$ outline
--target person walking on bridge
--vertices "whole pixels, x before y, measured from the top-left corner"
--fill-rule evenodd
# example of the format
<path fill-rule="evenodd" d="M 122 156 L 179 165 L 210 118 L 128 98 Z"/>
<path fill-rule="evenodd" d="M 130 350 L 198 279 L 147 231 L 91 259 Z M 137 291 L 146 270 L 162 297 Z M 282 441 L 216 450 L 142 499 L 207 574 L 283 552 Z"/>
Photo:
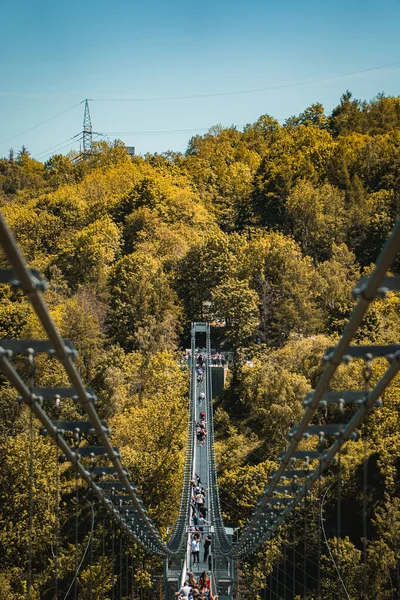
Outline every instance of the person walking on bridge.
<path fill-rule="evenodd" d="M 196 558 L 197 560 L 197 564 L 199 564 L 200 560 L 200 538 L 197 536 L 195 536 L 191 543 L 192 563 L 194 566 L 196 563 Z"/>
<path fill-rule="evenodd" d="M 210 522 L 206 520 L 203 516 L 199 516 L 201 517 L 198 517 L 198 523 L 199 531 L 202 532 L 204 531 L 204 526 L 210 524 Z"/>
<path fill-rule="evenodd" d="M 209 577 L 207 571 L 203 571 L 199 580 L 199 584 L 200 588 L 203 587 L 204 587 L 209 590 L 210 590 L 211 586 L 211 582 Z"/>
<path fill-rule="evenodd" d="M 198 585 L 195 579 L 193 572 L 188 572 L 188 576 L 189 584 L 193 589 L 197 589 L 198 587 Z"/>
<path fill-rule="evenodd" d="M 208 534 L 205 539 L 204 544 L 204 561 L 202 562 L 207 562 L 211 545 L 212 539 L 210 535 L 211 534 Z"/>
<path fill-rule="evenodd" d="M 192 588 L 191 588 L 188 581 L 185 581 L 183 586 L 179 589 L 179 591 L 175 593 L 175 595 L 181 598 L 188 598 Z"/>

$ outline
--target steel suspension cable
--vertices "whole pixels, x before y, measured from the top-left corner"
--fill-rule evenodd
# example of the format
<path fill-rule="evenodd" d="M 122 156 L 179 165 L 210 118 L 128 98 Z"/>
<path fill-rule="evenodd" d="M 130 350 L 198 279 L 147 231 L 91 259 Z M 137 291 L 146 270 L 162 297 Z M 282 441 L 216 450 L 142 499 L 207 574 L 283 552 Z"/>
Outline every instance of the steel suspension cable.
<path fill-rule="evenodd" d="M 366 434 L 366 428 L 364 423 L 363 440 L 363 510 L 363 596 L 364 600 L 367 600 L 368 589 L 367 554 L 368 533 L 367 528 L 367 512 L 368 508 L 367 503 L 368 481 L 368 464 L 369 460 L 368 453 L 368 444 Z"/>
<path fill-rule="evenodd" d="M 84 499 L 89 503 L 91 510 L 91 526 L 90 535 L 86 546 L 79 564 L 70 585 L 64 598 L 64 600 L 67 600 L 69 594 L 79 574 L 81 568 L 85 559 L 87 552 L 92 541 L 95 521 L 95 515 L 92 503 L 86 498 Z"/>
<path fill-rule="evenodd" d="M 340 544 L 341 532 L 341 499 L 342 493 L 341 470 L 341 452 L 339 448 L 338 457 L 338 467 L 337 490 L 337 565 L 340 572 L 341 554 L 341 548 Z M 337 581 L 337 594 L 338 600 L 340 600 L 341 594 L 341 586 L 339 578 Z"/>
<path fill-rule="evenodd" d="M 284 569 L 283 567 L 284 575 L 284 581 L 286 585 L 287 577 L 287 543 L 286 538 L 285 536 L 284 545 Z M 284 600 L 286 600 L 286 586 L 285 584 L 284 591 Z"/>
<path fill-rule="evenodd" d="M 120 591 L 120 599 L 122 600 L 123 592 L 123 546 L 122 533 L 120 530 L 119 535 L 119 543 L 120 563 L 120 587 L 119 585 Z"/>
<path fill-rule="evenodd" d="M 29 500 L 28 523 L 28 565 L 27 588 L 27 599 L 30 600 L 31 596 L 32 578 L 32 565 L 33 551 L 32 547 L 33 543 L 33 524 L 34 502 L 34 476 L 33 453 L 33 414 L 30 410 L 29 419 Z"/>
<path fill-rule="evenodd" d="M 306 597 L 307 589 L 307 493 L 304 497 L 304 542 L 303 540 L 304 546 L 303 569 L 303 599 L 307 598 Z"/>
<path fill-rule="evenodd" d="M 307 575 L 307 579 L 311 579 L 317 582 L 317 579 L 312 575 L 308 572 Z M 328 591 L 332 589 L 325 585 L 321 586 Z M 287 591 L 291 592 L 292 591 L 290 587 L 289 586 L 285 586 L 287 587 Z M 307 592 L 313 591 L 311 589 L 307 587 Z M 289 558 L 288 561 L 291 565 L 292 563 L 292 562 Z M 303 571 L 300 566 L 300 571 L 303 572 Z M 280 567 L 280 569 L 282 573 L 282 569 Z M 295 598 L 295 596 L 292 597 Z"/>
<path fill-rule="evenodd" d="M 78 560 L 79 538 L 79 488 L 78 471 L 76 468 L 75 473 L 75 573 L 74 582 L 75 580 L 74 589 L 74 600 L 77 600 L 78 590 L 77 571 L 78 573 Z"/>
<path fill-rule="evenodd" d="M 308 556 L 307 559 L 308 566 L 310 567 L 310 565 L 316 568 L 317 569 L 319 564 L 314 561 Z M 336 578 L 332 574 L 326 571 L 321 569 L 321 574 L 325 576 L 334 580 Z M 307 578 L 311 578 L 317 582 L 317 577 L 316 577 L 310 573 L 310 569 L 308 569 L 307 574 Z M 296 553 L 301 558 L 303 558 L 303 554 L 299 548 L 297 548 Z M 303 570 L 302 568 L 298 563 L 298 561 L 296 562 L 296 566 L 303 574 Z M 293 560 L 288 557 L 288 560 L 289 561 L 292 566 L 293 564 Z"/>
<path fill-rule="evenodd" d="M 321 474 L 318 480 L 318 503 L 317 526 L 317 537 L 318 569 L 318 573 L 317 577 L 318 581 L 317 588 L 317 596 L 318 600 L 321 600 L 321 524 L 320 520 L 321 518 L 320 514 L 321 492 Z"/>
<path fill-rule="evenodd" d="M 60 503 L 60 469 L 58 453 L 56 453 L 56 491 L 55 514 L 55 582 L 54 580 L 55 589 L 54 594 L 55 600 L 58 600 L 58 581 L 59 559 L 59 539 L 60 517 L 60 511 L 59 507 Z"/>
<path fill-rule="evenodd" d="M 93 600 L 93 530 L 92 528 L 90 539 L 90 563 L 89 582 L 89 600 Z M 93 512 L 93 508 L 91 505 L 92 510 Z"/>
<path fill-rule="evenodd" d="M 326 490 L 323 496 L 321 503 L 321 517 L 322 531 L 326 547 L 327 547 L 331 560 L 334 566 L 337 573 L 338 578 L 340 581 L 346 594 L 347 600 L 351 600 L 341 575 L 340 571 L 332 553 L 331 549 L 326 533 L 324 524 L 323 513 L 323 508 L 326 496 L 328 492 L 334 484 L 333 482 Z"/>
<path fill-rule="evenodd" d="M 106 518 L 104 514 L 102 522 L 102 548 L 101 569 L 101 583 L 102 581 L 101 590 L 101 600 L 104 600 L 105 584 L 105 522 Z"/>
<path fill-rule="evenodd" d="M 125 538 L 125 556 L 126 566 L 125 564 L 126 569 L 125 573 L 126 581 L 126 596 L 128 599 L 129 595 L 129 547 L 128 540 L 129 539 Z"/>
<path fill-rule="evenodd" d="M 115 571 L 115 532 L 114 523 L 112 520 L 112 550 L 111 555 L 112 567 L 112 573 L 111 584 L 112 582 L 111 594 L 112 600 L 114 600 L 115 596 L 115 581 L 114 577 Z"/>
<path fill-rule="evenodd" d="M 368 541 L 367 520 L 367 497 L 368 475 L 368 462 L 369 464 L 368 450 L 367 429 L 365 421 L 364 421 L 362 429 L 363 453 L 363 506 L 362 510 L 363 514 L 362 517 L 363 539 L 363 596 L 364 600 L 367 600 L 368 585 L 367 562 L 367 545 Z M 365 366 L 363 375 L 364 379 L 364 386 L 366 397 L 368 397 L 370 386 L 370 382 L 372 374 L 372 361 L 367 359 L 365 362 Z"/>
<path fill-rule="evenodd" d="M 307 575 L 307 580 L 311 579 L 312 580 L 317 584 L 318 582 L 317 577 L 316 577 L 309 572 L 311 570 L 308 570 Z M 296 566 L 301 573 L 303 574 L 303 569 L 297 564 Z M 293 566 L 293 561 L 288 557 L 287 561 L 288 559 L 289 564 Z M 321 584 L 325 589 L 329 589 L 325 584 Z M 301 552 L 299 553 L 301 557 L 303 556 Z M 329 574 L 327 574 L 327 575 L 333 577 Z M 297 578 L 296 581 L 299 581 Z M 308 588 L 307 588 L 308 590 L 310 589 Z"/>
<path fill-rule="evenodd" d="M 28 501 L 29 505 L 28 514 L 28 564 L 27 587 L 27 599 L 30 600 L 31 596 L 32 580 L 33 539 L 33 528 L 34 506 L 34 438 L 33 415 L 32 411 L 30 411 L 29 418 L 29 494 Z M 31 394 L 36 384 L 36 366 L 34 353 L 32 349 L 29 349 L 28 353 L 29 371 L 29 387 Z"/>
<path fill-rule="evenodd" d="M 292 571 L 293 575 L 292 588 L 293 598 L 295 597 L 296 591 L 296 537 L 296 512 L 294 509 L 293 516 L 293 562 Z"/>

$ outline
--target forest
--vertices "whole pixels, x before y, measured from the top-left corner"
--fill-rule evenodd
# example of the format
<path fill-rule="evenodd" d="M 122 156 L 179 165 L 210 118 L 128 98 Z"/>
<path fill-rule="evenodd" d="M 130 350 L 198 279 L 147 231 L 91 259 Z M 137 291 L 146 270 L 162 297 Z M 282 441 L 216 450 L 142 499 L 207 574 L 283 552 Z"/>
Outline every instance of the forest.
<path fill-rule="evenodd" d="M 243 128 L 214 126 L 204 135 L 192 136 L 185 151 L 130 157 L 122 141 L 95 143 L 92 155 L 78 161 L 74 155 L 55 155 L 44 163 L 32 159 L 27 147 L 0 159 L 0 208 L 30 267 L 37 269 L 51 284 L 43 296 L 60 331 L 78 350 L 76 364 L 83 379 L 98 395 L 97 411 L 107 422 L 146 507 L 163 535 L 174 522 L 179 508 L 187 428 L 188 372 L 180 361 L 189 341 L 190 322 L 197 320 L 211 321 L 214 347 L 235 353 L 225 390 L 215 401 L 216 445 L 222 506 L 227 526 L 243 527 L 288 441 L 288 429 L 301 418 L 303 397 L 313 389 L 324 367 L 320 360 L 326 348 L 336 344 L 355 304 L 350 292 L 360 277 L 368 274 L 400 213 L 400 98 L 380 94 L 369 101 L 355 99 L 347 90 L 329 116 L 319 102 L 281 124 L 267 113 Z M 368 599 L 373 600 L 400 598 L 400 382 L 397 378 L 385 396 L 382 407 L 366 420 L 363 440 L 348 443 L 342 457 L 343 523 L 340 564 L 349 599 L 362 598 L 362 471 L 368 455 Z M 22 600 L 26 596 L 29 498 L 25 484 L 28 477 L 29 414 L 1 376 L 0 417 L 0 600 Z M 35 435 L 32 599 L 54 599 L 55 482 L 48 465 L 57 463 L 57 451 L 35 422 Z M 60 597 L 64 597 L 74 573 L 74 472 L 61 464 L 60 533 Z M 400 343 L 400 296 L 393 293 L 373 303 L 355 341 L 360 344 Z M 40 325 L 21 292 L 0 284 L 0 338 L 41 338 Z M 263 599 L 271 557 L 266 550 L 240 564 L 240 599 Z M 337 546 L 335 524 L 336 498 L 330 487 L 337 474 L 332 467 L 308 505 L 310 523 L 314 523 L 325 491 L 325 528 L 334 553 Z M 138 598 L 156 598 L 154 576 L 162 573 L 162 563 L 132 546 Z M 355 361 L 350 368 L 339 368 L 331 389 L 364 389 L 363 365 Z M 325 546 L 322 557 L 324 600 L 337 598 L 335 569 Z M 38 371 L 39 385 L 64 385 L 66 376 L 49 360 L 43 360 Z M 272 542 L 275 561 L 290 541 L 293 532 L 283 528 Z M 94 536 L 94 573 L 101 572 L 101 534 L 97 527 Z M 80 598 L 89 599 L 89 571 L 85 565 L 79 574 Z M 87 507 L 82 505 L 81 547 L 87 539 L 90 517 Z M 317 561 L 316 531 L 310 527 L 309 561 Z M 384 363 L 373 364 L 372 383 L 383 373 Z M 64 408 L 70 419 L 78 416 L 73 402 Z M 307 599 L 317 598 L 311 574 Z M 400 273 L 399 258 L 392 272 Z M 107 580 L 108 594 L 112 586 L 112 575 Z M 1 267 L 9 266 L 1 254 Z"/>

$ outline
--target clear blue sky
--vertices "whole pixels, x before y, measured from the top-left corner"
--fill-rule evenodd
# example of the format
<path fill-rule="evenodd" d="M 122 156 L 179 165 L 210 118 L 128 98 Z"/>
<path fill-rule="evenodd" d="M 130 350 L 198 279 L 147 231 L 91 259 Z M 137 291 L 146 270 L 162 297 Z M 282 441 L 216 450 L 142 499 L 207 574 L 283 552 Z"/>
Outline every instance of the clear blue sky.
<path fill-rule="evenodd" d="M 203 0 L 196 2 L 192 0 L 117 0 L 113 2 L 98 0 L 59 2 L 52 0 L 0 0 L 0 30 L 2 45 L 0 64 L 0 145 L 0 156 L 5 156 L 11 146 L 17 151 L 24 143 L 34 156 L 44 159 L 52 152 L 43 152 L 65 140 L 64 153 L 73 145 L 67 140 L 82 130 L 83 105 L 79 105 L 46 124 L 8 141 L 4 141 L 77 104 L 85 98 L 152 98 L 219 93 L 281 85 L 345 74 L 400 61 L 400 0 L 337 0 L 333 3 L 313 0 Z M 319 100 L 329 113 L 348 87 L 356 97 L 370 99 L 381 91 L 389 95 L 400 95 L 400 64 L 393 67 L 330 80 L 252 93 L 180 100 L 124 102 L 91 102 L 93 130 L 101 133 L 126 132 L 115 136 L 136 147 L 138 153 L 184 150 L 192 132 L 170 130 L 198 130 L 202 133 L 214 124 L 243 126 L 266 112 L 282 120 Z M 161 131 L 170 133 L 132 133 Z"/>

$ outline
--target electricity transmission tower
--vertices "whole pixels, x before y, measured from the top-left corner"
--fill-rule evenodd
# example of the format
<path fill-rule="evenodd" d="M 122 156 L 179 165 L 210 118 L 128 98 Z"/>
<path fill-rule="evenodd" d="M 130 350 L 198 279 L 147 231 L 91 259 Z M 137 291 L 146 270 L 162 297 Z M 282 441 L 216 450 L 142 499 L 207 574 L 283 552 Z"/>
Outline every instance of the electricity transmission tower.
<path fill-rule="evenodd" d="M 82 131 L 83 139 L 83 157 L 89 156 L 92 154 L 93 140 L 92 122 L 91 121 L 88 99 L 86 99 L 85 102 L 84 114 L 83 125 L 83 133 Z"/>

